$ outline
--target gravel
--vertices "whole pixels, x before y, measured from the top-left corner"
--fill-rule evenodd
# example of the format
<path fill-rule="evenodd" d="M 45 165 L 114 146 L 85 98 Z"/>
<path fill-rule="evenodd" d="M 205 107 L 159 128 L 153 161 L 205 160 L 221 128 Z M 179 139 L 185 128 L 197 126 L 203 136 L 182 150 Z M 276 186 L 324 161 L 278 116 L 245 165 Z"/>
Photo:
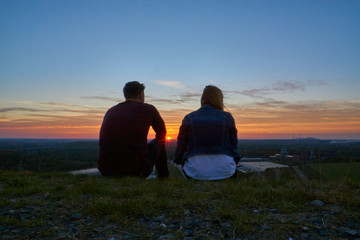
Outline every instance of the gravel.
<path fill-rule="evenodd" d="M 342 206 L 327 204 L 320 207 L 310 208 L 303 212 L 286 212 L 273 208 L 268 209 L 244 207 L 244 212 L 257 219 L 267 219 L 250 226 L 253 231 L 243 231 L 236 226 L 234 220 L 215 218 L 205 215 L 210 209 L 201 213 L 184 208 L 183 215 L 175 220 L 170 212 L 163 212 L 156 216 L 128 217 L 129 223 L 126 227 L 115 221 L 112 222 L 106 218 L 93 216 L 78 212 L 72 212 L 71 207 L 60 201 L 42 208 L 35 206 L 24 206 L 17 209 L 12 209 L 7 206 L 0 208 L 0 219 L 15 219 L 14 224 L 10 222 L 0 222 L 0 239 L 93 239 L 97 240 L 142 239 L 168 240 L 173 239 L 223 239 L 232 240 L 275 239 L 280 228 L 284 226 L 290 226 L 280 238 L 293 239 L 360 239 L 360 223 L 356 216 L 343 214 Z M 38 226 L 34 224 L 23 225 L 23 221 L 46 221 L 45 225 Z"/>

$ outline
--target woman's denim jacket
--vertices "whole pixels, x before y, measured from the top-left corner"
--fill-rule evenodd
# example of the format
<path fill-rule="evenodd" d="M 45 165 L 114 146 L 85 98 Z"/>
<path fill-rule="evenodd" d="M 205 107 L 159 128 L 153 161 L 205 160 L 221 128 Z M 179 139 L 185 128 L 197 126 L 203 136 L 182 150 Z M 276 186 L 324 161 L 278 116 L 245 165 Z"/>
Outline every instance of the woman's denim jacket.
<path fill-rule="evenodd" d="M 192 156 L 200 154 L 224 154 L 233 157 L 236 163 L 241 159 L 237 147 L 238 140 L 237 139 L 237 131 L 234 120 L 231 114 L 227 112 L 213 108 L 209 105 L 204 105 L 199 109 L 185 116 L 182 122 L 178 136 L 174 162 L 183 165 L 186 159 Z"/>

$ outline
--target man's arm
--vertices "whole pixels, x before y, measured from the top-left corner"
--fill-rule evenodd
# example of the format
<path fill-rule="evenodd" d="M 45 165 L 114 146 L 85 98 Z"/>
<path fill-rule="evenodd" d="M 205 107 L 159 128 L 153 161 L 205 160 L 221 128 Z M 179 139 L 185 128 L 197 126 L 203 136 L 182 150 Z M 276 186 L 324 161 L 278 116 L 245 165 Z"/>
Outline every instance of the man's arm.
<path fill-rule="evenodd" d="M 154 130 L 156 134 L 155 139 L 162 143 L 164 143 L 165 142 L 166 132 L 165 122 L 164 121 L 160 115 L 160 114 L 154 106 L 154 117 L 151 125 Z"/>

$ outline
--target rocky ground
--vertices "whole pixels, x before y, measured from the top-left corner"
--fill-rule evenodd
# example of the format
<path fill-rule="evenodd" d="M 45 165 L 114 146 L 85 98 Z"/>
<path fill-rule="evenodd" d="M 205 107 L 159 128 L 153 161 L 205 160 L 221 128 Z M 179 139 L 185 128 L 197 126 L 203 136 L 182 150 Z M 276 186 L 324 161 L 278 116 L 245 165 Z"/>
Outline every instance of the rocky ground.
<path fill-rule="evenodd" d="M 243 229 L 237 229 L 234 222 L 228 219 L 213 219 L 202 213 L 213 210 L 201 211 L 194 209 L 184 209 L 183 218 L 174 220 L 170 213 L 165 212 L 156 217 L 129 217 L 125 221 L 109 223 L 108 219 L 104 219 L 71 211 L 69 206 L 60 201 L 51 204 L 43 208 L 31 206 L 14 209 L 7 207 L 0 208 L 0 216 L 14 220 L 14 224 L 5 226 L 0 223 L 0 239 L 104 239 L 108 240 L 127 239 L 156 239 L 160 240 L 173 239 L 184 239 L 188 240 L 199 239 L 285 239 L 360 239 L 360 222 L 352 216 L 343 214 L 343 206 L 329 205 L 320 200 L 316 200 L 308 203 L 308 211 L 294 214 L 281 212 L 276 209 L 242 209 L 250 216 L 260 221 L 252 226 L 248 226 Z M 14 204 L 20 199 L 11 199 Z M 83 201 L 87 200 L 88 196 L 83 196 Z M 42 198 L 48 198 L 47 193 Z"/>
<path fill-rule="evenodd" d="M 0 172 L 0 239 L 93 239 L 97 240 L 146 239 L 162 240 L 173 239 L 240 239 L 244 240 L 267 239 L 324 239 L 360 239 L 359 188 L 357 182 L 350 182 L 348 186 L 343 182 L 334 184 L 325 182 L 310 181 L 309 177 L 315 180 L 316 176 L 307 170 L 307 179 L 302 179 L 296 171 L 285 168 L 281 170 L 275 170 L 239 176 L 235 179 L 219 182 L 193 182 L 177 178 L 167 179 L 169 181 L 132 179 L 110 179 L 53 174 L 17 173 Z M 130 202 L 125 199 L 136 200 Z M 151 207 L 152 211 L 145 211 Z"/>

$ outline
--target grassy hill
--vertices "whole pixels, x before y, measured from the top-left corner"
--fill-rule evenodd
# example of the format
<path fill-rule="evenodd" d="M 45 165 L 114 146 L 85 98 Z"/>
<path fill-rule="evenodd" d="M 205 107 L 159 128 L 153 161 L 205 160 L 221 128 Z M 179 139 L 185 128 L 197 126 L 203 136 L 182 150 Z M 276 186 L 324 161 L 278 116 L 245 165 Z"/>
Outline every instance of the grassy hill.
<path fill-rule="evenodd" d="M 175 169 L 171 169 L 171 178 L 164 180 L 154 179 L 148 180 L 133 178 L 110 178 L 83 176 L 76 176 L 60 173 L 37 173 L 26 171 L 8 171 L 0 170 L 0 235 L 2 239 L 189 239 L 342 239 L 354 239 L 360 237 L 360 201 L 359 182 L 346 178 L 339 181 L 328 181 L 311 168 L 302 169 L 309 180 L 305 182 L 299 179 L 292 169 L 279 169 L 276 178 L 273 170 L 262 173 L 241 174 L 235 179 L 220 181 L 197 181 L 182 179 L 176 174 Z"/>
<path fill-rule="evenodd" d="M 336 181 L 340 182 L 344 180 L 345 179 L 350 179 L 356 181 L 360 183 L 360 163 L 358 162 L 348 162 L 344 163 L 320 163 L 322 164 L 314 163 L 309 165 L 327 179 L 331 181 Z"/>

